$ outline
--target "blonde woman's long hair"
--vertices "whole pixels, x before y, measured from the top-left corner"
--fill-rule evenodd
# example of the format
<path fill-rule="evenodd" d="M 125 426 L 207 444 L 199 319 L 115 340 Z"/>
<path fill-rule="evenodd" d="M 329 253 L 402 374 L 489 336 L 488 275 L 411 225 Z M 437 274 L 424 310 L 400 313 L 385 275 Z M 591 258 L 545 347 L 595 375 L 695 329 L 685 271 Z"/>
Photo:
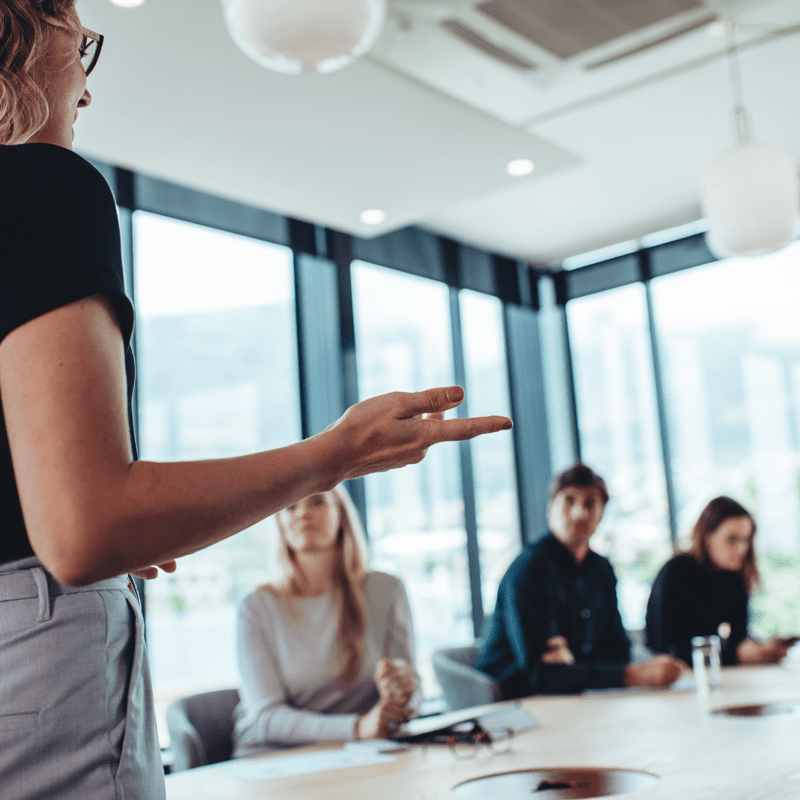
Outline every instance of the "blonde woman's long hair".
<path fill-rule="evenodd" d="M 76 46 L 81 32 L 76 20 L 70 13 L 76 0 L 0 0 L 0 144 L 10 145 L 25 143 L 44 127 L 50 114 L 49 104 L 37 72 L 55 28 L 50 22 L 57 22 L 76 36 Z"/>
<path fill-rule="evenodd" d="M 334 498 L 340 517 L 340 526 L 337 541 L 338 554 L 335 567 L 333 601 L 337 619 L 336 634 L 342 665 L 338 680 L 345 686 L 351 685 L 361 673 L 364 651 L 363 640 L 366 627 L 366 603 L 364 593 L 364 585 L 367 572 L 368 552 L 365 534 L 353 502 L 343 487 L 338 486 L 326 495 Z M 287 543 L 286 531 L 279 514 L 274 517 L 279 533 L 276 580 L 264 586 L 274 593 L 287 599 L 299 596 L 302 590 L 302 578 L 295 552 Z"/>

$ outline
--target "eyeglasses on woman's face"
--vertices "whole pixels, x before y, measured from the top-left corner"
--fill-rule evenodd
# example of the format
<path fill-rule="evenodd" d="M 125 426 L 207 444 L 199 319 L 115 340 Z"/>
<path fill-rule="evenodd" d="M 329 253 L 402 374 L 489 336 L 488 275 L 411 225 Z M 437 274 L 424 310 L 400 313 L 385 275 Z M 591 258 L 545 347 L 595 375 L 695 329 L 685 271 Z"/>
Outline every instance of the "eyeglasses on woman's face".
<path fill-rule="evenodd" d="M 87 76 L 91 73 L 97 63 L 102 47 L 104 36 L 82 27 L 81 31 L 82 37 L 79 52 L 81 62 Z"/>

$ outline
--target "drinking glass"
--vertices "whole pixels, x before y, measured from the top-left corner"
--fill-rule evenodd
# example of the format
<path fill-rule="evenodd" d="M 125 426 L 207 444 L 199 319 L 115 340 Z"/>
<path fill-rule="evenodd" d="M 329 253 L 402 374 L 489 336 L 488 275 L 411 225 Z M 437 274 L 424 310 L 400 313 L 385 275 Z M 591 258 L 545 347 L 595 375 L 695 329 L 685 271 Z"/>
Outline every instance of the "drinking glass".
<path fill-rule="evenodd" d="M 703 694 L 719 690 L 721 686 L 721 642 L 719 636 L 715 635 L 693 637 L 691 641 L 692 647 L 692 659 L 697 692 Z"/>

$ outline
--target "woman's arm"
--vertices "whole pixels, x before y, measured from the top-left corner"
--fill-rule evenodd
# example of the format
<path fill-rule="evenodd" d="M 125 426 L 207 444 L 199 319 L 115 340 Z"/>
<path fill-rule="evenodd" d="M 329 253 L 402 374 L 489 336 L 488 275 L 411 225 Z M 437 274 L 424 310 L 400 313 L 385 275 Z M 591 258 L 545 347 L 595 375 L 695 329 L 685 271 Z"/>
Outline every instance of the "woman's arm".
<path fill-rule="evenodd" d="M 383 646 L 383 657 L 377 664 L 374 679 L 382 698 L 389 698 L 410 709 L 419 705 L 422 699 L 419 684 L 419 678 L 415 671 L 415 649 L 412 617 L 407 593 L 402 582 L 393 576 L 386 576 L 392 583 L 392 597 L 386 617 Z"/>
<path fill-rule="evenodd" d="M 695 633 L 697 609 L 691 607 L 698 601 L 694 585 L 695 576 L 694 571 L 685 569 L 686 564 L 673 558 L 662 567 L 654 581 L 647 604 L 646 623 L 646 646 L 655 652 L 666 653 L 681 659 L 691 666 L 691 638 Z"/>
<path fill-rule="evenodd" d="M 19 494 L 28 534 L 35 553 L 59 580 L 77 586 L 164 562 L 208 546 L 243 529 L 310 494 L 328 489 L 345 479 L 421 461 L 428 446 L 440 441 L 462 439 L 511 426 L 505 417 L 445 420 L 420 416 L 442 412 L 459 405 L 464 393 L 458 388 L 386 395 L 358 404 L 321 434 L 289 447 L 230 459 L 174 463 L 133 462 L 126 416 L 126 390 L 122 338 L 114 314 L 102 296 L 93 296 L 42 315 L 10 332 L 0 344 L 0 392 Z"/>
<path fill-rule="evenodd" d="M 237 724 L 237 738 L 239 747 L 245 751 L 267 745 L 307 744 L 322 741 L 351 741 L 356 735 L 357 714 L 324 714 L 296 708 L 286 702 L 286 689 L 282 671 L 273 641 L 270 620 L 260 606 L 261 600 L 257 592 L 246 597 L 239 609 L 237 629 L 237 659 L 241 682 L 240 692 L 243 711 Z"/>

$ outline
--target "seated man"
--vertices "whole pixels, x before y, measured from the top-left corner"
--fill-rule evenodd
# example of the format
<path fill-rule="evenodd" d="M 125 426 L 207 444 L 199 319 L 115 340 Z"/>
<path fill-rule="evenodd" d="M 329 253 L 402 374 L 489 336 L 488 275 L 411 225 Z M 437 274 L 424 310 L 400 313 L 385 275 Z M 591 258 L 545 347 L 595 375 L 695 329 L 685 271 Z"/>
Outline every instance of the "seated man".
<path fill-rule="evenodd" d="M 548 510 L 549 535 L 526 547 L 509 568 L 501 582 L 489 635 L 475 666 L 499 680 L 505 700 L 535 694 L 577 693 L 587 689 L 629 686 L 668 686 L 680 676 L 681 663 L 667 655 L 658 655 L 643 663 L 630 664 L 630 645 L 617 608 L 616 577 L 610 561 L 589 549 L 589 540 L 601 520 L 609 496 L 604 481 L 588 467 L 579 463 L 562 473 L 552 482 Z"/>

